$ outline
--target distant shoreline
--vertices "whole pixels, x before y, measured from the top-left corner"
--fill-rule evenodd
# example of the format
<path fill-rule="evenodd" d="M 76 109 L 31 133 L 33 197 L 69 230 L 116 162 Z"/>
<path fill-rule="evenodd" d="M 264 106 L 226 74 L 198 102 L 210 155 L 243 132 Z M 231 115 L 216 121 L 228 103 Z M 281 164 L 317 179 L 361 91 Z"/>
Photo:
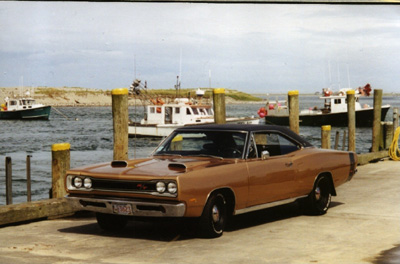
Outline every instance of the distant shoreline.
<path fill-rule="evenodd" d="M 104 90 L 88 88 L 68 87 L 57 88 L 41 87 L 34 88 L 26 87 L 23 92 L 29 91 L 33 98 L 39 103 L 56 107 L 101 107 L 99 106 L 107 107 L 111 106 L 111 90 Z M 282 97 L 288 95 L 285 93 L 260 93 L 248 94 L 227 89 L 226 104 L 230 105 L 237 104 L 265 104 L 267 96 L 271 98 L 278 96 Z M 21 94 L 21 88 L 15 87 L 9 88 L 0 88 L 0 103 L 3 103 L 5 97 L 12 97 L 15 95 Z M 234 96 L 239 93 L 242 96 L 248 96 L 248 98 L 262 98 L 258 101 L 244 100 L 237 100 L 229 96 Z M 138 99 L 134 99 L 130 97 L 128 102 L 129 106 L 142 106 L 143 104 L 142 100 Z M 300 97 L 320 96 L 320 94 L 300 94 Z M 383 96 L 400 96 L 400 93 L 387 93 Z M 151 103 L 147 101 L 144 105 Z M 162 97 L 160 98 L 167 98 L 168 96 Z"/>

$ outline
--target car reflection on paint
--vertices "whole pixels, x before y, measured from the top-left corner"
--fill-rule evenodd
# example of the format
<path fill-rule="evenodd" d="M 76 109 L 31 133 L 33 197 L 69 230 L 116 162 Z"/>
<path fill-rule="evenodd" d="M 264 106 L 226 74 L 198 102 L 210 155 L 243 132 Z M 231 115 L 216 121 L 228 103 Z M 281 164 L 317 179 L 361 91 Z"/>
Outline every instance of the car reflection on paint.
<path fill-rule="evenodd" d="M 229 216 L 248 212 L 295 201 L 300 198 L 304 200 L 308 213 L 319 215 L 327 213 L 331 200 L 331 196 L 336 196 L 336 188 L 351 179 L 356 171 L 357 157 L 355 153 L 351 152 L 320 149 L 313 146 L 301 137 L 285 127 L 265 125 L 200 125 L 180 128 L 176 130 L 159 145 L 149 158 L 92 165 L 69 170 L 66 177 L 68 198 L 77 208 L 96 212 L 98 224 L 105 230 L 116 230 L 124 227 L 131 217 L 178 217 L 193 218 L 197 219 L 199 235 L 207 237 L 217 237 L 222 235 Z"/>

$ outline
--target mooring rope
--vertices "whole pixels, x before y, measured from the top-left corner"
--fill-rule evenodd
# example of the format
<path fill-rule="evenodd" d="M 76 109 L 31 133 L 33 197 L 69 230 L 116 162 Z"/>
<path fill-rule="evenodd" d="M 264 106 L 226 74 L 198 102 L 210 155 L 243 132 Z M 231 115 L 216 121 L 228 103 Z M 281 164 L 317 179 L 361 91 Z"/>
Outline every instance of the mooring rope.
<path fill-rule="evenodd" d="M 400 161 L 400 151 L 398 146 L 398 142 L 400 133 L 400 127 L 398 127 L 395 131 L 394 135 L 393 140 L 389 149 L 389 155 L 391 159 L 396 161 Z"/>

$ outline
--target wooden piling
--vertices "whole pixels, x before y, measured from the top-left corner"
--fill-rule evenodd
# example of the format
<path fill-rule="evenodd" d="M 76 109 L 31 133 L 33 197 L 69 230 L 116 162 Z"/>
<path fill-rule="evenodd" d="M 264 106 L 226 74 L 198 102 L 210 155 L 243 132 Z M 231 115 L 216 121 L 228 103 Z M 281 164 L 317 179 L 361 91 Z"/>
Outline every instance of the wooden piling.
<path fill-rule="evenodd" d="M 128 124 L 129 120 L 128 113 L 128 88 L 120 88 L 118 89 L 112 89 L 112 104 L 113 126 L 113 133 L 114 145 L 113 160 L 128 160 Z"/>
<path fill-rule="evenodd" d="M 26 158 L 26 169 L 27 187 L 27 202 L 30 202 L 31 200 L 31 159 L 32 155 L 27 155 Z"/>
<path fill-rule="evenodd" d="M 70 143 L 59 143 L 52 145 L 52 198 L 60 198 L 65 197 L 66 193 L 65 183 L 65 179 L 66 171 L 70 169 Z"/>
<path fill-rule="evenodd" d="M 289 126 L 292 131 L 298 134 L 299 134 L 299 92 L 296 90 L 292 91 L 289 91 L 288 94 L 289 115 Z"/>
<path fill-rule="evenodd" d="M 374 110 L 373 120 L 372 137 L 372 147 L 371 152 L 375 152 L 379 151 L 380 140 L 381 122 L 381 117 L 382 97 L 382 89 L 374 89 L 374 106 L 373 104 Z"/>
<path fill-rule="evenodd" d="M 215 88 L 213 91 L 213 98 L 214 118 L 214 122 L 217 124 L 225 124 L 226 122 L 226 116 L 225 97 L 225 89 L 223 88 Z"/>
<path fill-rule="evenodd" d="M 350 90 L 348 91 L 347 92 L 347 102 L 348 122 L 348 151 L 355 151 L 356 147 L 356 133 L 355 135 L 356 129 L 355 108 L 355 92 L 354 90 Z"/>
<path fill-rule="evenodd" d="M 339 140 L 340 136 L 340 132 L 338 131 L 336 131 L 335 140 L 334 149 L 337 150 L 338 150 Z"/>
<path fill-rule="evenodd" d="M 321 148 L 325 149 L 329 149 L 331 148 L 331 144 L 330 140 L 331 136 L 331 127 L 330 125 L 326 125 L 321 127 Z"/>
<path fill-rule="evenodd" d="M 12 191 L 12 161 L 11 157 L 6 157 L 5 159 L 5 163 L 6 181 L 6 205 L 9 205 L 13 203 Z"/>
<path fill-rule="evenodd" d="M 394 107 L 393 110 L 393 131 L 397 131 L 396 130 L 399 125 L 399 109 L 398 107 Z"/>

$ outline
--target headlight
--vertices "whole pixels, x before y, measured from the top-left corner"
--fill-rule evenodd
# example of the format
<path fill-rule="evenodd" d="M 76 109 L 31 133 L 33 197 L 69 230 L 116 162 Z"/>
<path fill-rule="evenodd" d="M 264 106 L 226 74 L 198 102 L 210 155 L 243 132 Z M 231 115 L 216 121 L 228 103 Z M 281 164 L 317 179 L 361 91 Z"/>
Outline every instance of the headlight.
<path fill-rule="evenodd" d="M 89 178 L 85 178 L 84 181 L 84 186 L 86 189 L 90 189 L 92 186 L 92 180 Z"/>
<path fill-rule="evenodd" d="M 169 193 L 174 194 L 177 192 L 177 187 L 176 183 L 172 182 L 168 183 L 168 187 L 167 185 L 168 189 L 167 187 Z"/>
<path fill-rule="evenodd" d="M 161 193 L 165 192 L 166 188 L 166 186 L 164 182 L 157 182 L 156 185 L 156 190 L 160 193 Z"/>
<path fill-rule="evenodd" d="M 80 177 L 77 177 L 73 178 L 73 186 L 77 188 L 81 188 L 82 186 L 82 179 Z"/>

